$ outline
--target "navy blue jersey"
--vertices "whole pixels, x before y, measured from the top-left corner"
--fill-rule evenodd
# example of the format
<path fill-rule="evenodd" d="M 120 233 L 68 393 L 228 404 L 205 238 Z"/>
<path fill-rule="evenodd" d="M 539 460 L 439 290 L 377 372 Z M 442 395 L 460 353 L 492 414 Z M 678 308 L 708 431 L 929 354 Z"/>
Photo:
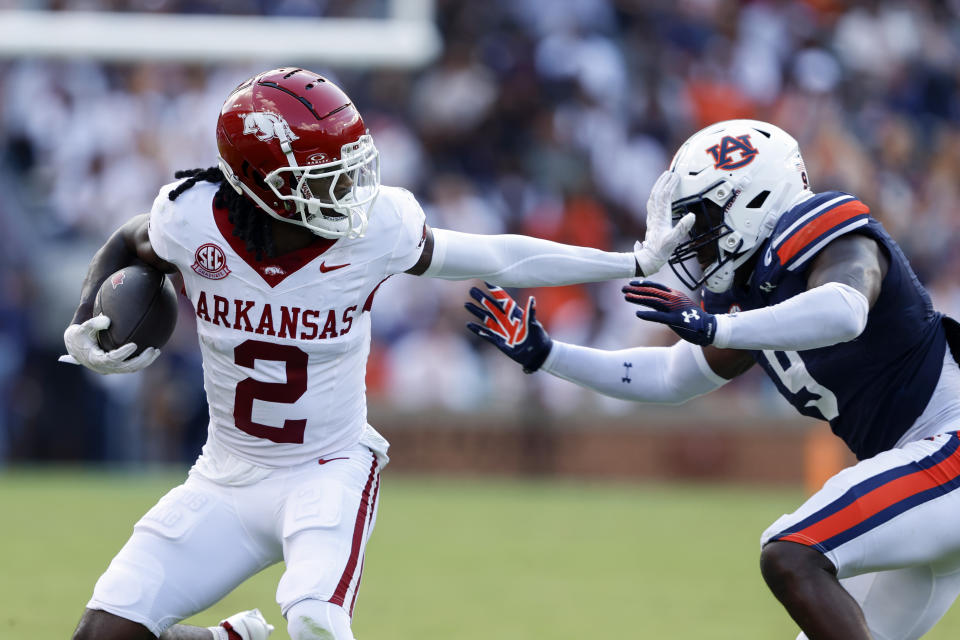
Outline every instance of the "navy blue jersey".
<path fill-rule="evenodd" d="M 869 214 L 869 209 L 850 194 L 833 191 L 817 194 L 782 215 L 770 237 L 760 249 L 756 267 L 745 289 L 735 287 L 724 294 L 703 293 L 704 308 L 712 314 L 754 309 L 776 304 L 807 290 L 807 272 L 815 256 L 833 239 L 852 232 L 873 238 L 884 250 L 890 262 L 878 299 L 870 311 L 866 328 L 856 340 L 802 352 L 756 351 L 752 354 L 772 379 L 783 396 L 802 414 L 829 421 L 833 432 L 843 439 L 860 460 L 891 448 L 923 412 L 939 379 L 946 345 L 942 316 L 934 310 L 929 297 L 897 244 Z"/>

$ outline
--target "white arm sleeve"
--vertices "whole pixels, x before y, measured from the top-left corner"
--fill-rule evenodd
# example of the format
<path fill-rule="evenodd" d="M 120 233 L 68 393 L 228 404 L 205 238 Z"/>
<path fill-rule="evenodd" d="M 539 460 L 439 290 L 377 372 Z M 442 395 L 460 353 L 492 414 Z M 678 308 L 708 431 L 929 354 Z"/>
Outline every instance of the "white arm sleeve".
<path fill-rule="evenodd" d="M 635 277 L 636 261 L 632 253 L 613 253 L 591 248 L 572 246 L 521 235 L 488 235 L 470 234 L 440 229 L 433 229 L 434 245 L 431 263 L 423 275 L 442 279 L 457 280 L 479 278 L 501 286 L 531 287 L 536 286 L 552 286 Z"/>
<path fill-rule="evenodd" d="M 725 385 L 729 381 L 713 372 L 706 361 L 701 347 L 682 340 L 670 347 L 643 347 L 614 351 L 600 350 L 553 341 L 551 352 L 541 368 L 555 376 L 612 397 L 648 403 L 679 404 Z"/>
<path fill-rule="evenodd" d="M 866 326 L 869 307 L 866 297 L 856 289 L 842 283 L 830 282 L 804 292 L 770 307 L 730 314 L 716 315 L 717 324 L 716 335 L 713 345 L 719 348 L 732 348 L 754 350 L 800 351 L 828 346 L 852 340 L 861 334 Z"/>

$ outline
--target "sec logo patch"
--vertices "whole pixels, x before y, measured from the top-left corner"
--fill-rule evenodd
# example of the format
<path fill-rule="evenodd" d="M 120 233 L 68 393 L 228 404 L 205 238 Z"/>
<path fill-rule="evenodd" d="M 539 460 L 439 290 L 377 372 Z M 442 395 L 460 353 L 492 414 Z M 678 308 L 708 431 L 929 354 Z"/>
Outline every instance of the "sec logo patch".
<path fill-rule="evenodd" d="M 226 264 L 226 257 L 224 252 L 221 247 L 214 243 L 208 243 L 199 247 L 195 254 L 195 261 L 191 268 L 200 275 L 207 278 L 217 280 L 225 278 L 231 271 Z"/>

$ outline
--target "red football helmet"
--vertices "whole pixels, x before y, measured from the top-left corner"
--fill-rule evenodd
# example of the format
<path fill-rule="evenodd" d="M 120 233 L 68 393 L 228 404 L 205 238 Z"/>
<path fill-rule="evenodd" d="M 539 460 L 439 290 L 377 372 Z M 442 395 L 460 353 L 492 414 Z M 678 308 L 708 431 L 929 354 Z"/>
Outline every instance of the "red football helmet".
<path fill-rule="evenodd" d="M 360 115 L 343 90 L 318 74 L 300 68 L 281 68 L 262 73 L 240 84 L 225 101 L 218 120 L 217 133 L 220 170 L 235 190 L 246 195 L 268 214 L 283 221 L 301 225 L 324 238 L 362 237 L 367 224 L 367 217 L 380 188 L 379 155 Z"/>

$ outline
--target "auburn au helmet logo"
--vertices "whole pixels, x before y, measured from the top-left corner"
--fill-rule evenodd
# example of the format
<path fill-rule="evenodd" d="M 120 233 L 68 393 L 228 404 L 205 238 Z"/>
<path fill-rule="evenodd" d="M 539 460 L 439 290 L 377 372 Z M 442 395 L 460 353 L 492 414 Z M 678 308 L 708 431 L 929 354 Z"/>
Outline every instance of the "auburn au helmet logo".
<path fill-rule="evenodd" d="M 738 169 L 747 165 L 756 157 L 758 151 L 751 143 L 749 134 L 737 136 L 724 136 L 720 143 L 709 148 L 705 151 L 714 157 L 714 169 L 731 170 Z"/>

